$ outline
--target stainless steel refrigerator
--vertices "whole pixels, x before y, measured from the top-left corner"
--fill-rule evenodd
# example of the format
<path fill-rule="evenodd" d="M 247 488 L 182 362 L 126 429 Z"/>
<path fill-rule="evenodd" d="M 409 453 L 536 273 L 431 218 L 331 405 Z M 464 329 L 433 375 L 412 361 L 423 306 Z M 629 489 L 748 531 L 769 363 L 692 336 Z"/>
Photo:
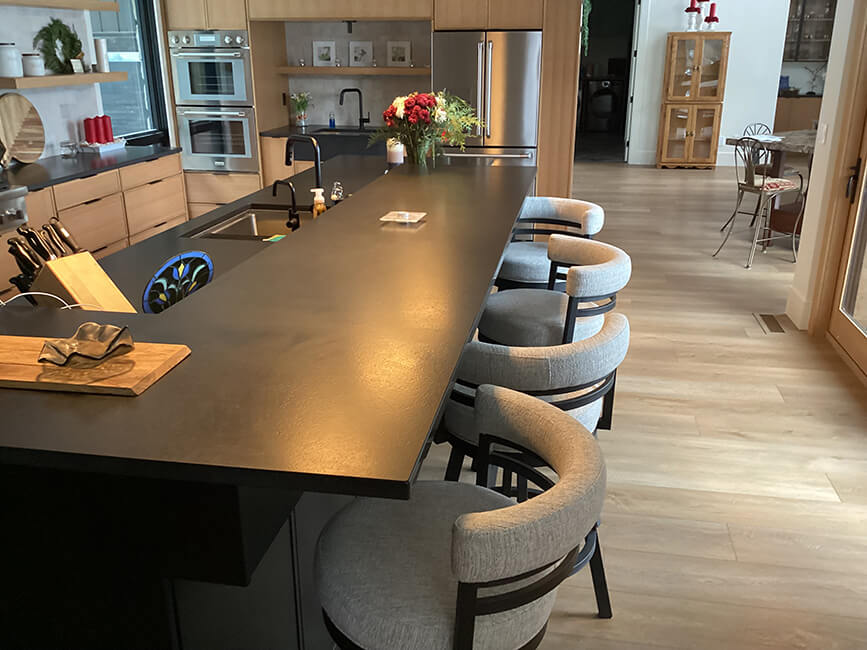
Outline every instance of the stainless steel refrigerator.
<path fill-rule="evenodd" d="M 536 156 L 541 69 L 542 32 L 538 31 L 464 31 L 460 32 L 435 32 L 433 36 L 433 88 L 437 91 L 444 89 L 466 100 L 474 107 L 485 126 L 468 139 L 465 153 L 455 149 L 446 149 L 445 156 L 470 157 L 487 160 L 492 164 L 535 164 Z"/>

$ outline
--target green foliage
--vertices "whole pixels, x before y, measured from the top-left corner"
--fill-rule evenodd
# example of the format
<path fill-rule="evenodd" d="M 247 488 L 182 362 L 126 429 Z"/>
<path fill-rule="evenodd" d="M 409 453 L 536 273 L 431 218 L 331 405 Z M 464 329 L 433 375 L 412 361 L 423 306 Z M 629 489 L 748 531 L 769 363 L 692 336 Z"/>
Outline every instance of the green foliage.
<path fill-rule="evenodd" d="M 75 30 L 56 18 L 52 18 L 50 22 L 37 33 L 33 40 L 33 47 L 38 48 L 42 55 L 47 68 L 58 74 L 69 74 L 73 72 L 71 59 L 80 58 L 82 53 L 82 44 Z"/>
<path fill-rule="evenodd" d="M 296 114 L 302 114 L 306 112 L 310 103 L 311 95 L 309 92 L 300 92 L 298 93 L 291 93 L 290 98 L 292 102 L 293 108 Z"/>
<path fill-rule="evenodd" d="M 592 0 L 583 0 L 582 11 L 583 15 L 582 20 L 582 40 L 585 57 L 588 53 L 589 47 L 589 20 L 592 9 Z"/>

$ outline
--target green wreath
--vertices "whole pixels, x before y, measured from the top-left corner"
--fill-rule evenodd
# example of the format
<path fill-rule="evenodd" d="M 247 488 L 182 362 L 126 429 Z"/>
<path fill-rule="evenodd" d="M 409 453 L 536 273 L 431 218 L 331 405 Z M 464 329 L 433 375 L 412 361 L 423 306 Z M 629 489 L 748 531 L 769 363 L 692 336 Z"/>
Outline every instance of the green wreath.
<path fill-rule="evenodd" d="M 34 48 L 38 47 L 43 57 L 46 67 L 57 74 L 73 74 L 71 59 L 82 57 L 82 44 L 75 30 L 56 18 L 52 18 L 50 22 L 39 31 L 34 38 L 33 43 Z"/>

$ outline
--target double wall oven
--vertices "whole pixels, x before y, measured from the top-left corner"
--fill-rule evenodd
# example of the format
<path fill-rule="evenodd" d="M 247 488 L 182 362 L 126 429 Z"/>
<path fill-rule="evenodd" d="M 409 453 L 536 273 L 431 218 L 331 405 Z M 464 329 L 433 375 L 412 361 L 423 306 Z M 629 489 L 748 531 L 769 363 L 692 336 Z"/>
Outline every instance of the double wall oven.
<path fill-rule="evenodd" d="M 250 51 L 246 31 L 169 31 L 169 39 L 176 111 L 183 167 L 187 170 L 258 172 L 258 139 L 255 132 Z"/>

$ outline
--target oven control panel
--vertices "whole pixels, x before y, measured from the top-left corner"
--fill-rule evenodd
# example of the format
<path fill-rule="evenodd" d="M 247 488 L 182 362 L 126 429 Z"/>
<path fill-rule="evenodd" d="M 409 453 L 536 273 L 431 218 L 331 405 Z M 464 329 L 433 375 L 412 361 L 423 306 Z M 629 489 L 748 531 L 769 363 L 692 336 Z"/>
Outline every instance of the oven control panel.
<path fill-rule="evenodd" d="M 249 48 L 248 33 L 242 30 L 199 30 L 195 31 L 168 31 L 169 46 L 174 49 L 192 48 L 201 49 L 234 48 Z"/>

